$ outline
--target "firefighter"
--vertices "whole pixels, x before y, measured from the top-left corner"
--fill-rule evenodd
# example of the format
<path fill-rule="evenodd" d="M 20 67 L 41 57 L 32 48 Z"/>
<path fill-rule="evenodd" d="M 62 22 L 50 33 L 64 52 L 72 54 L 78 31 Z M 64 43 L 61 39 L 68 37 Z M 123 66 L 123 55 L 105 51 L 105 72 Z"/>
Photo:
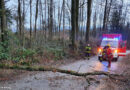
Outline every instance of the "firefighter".
<path fill-rule="evenodd" d="M 103 49 L 102 56 L 103 54 L 102 59 L 106 59 L 107 55 L 107 50 L 109 47 L 107 44 Z"/>
<path fill-rule="evenodd" d="M 91 52 L 91 48 L 90 44 L 86 44 L 88 45 L 85 47 L 85 52 L 86 56 L 88 59 L 89 61 Z"/>
<path fill-rule="evenodd" d="M 107 46 L 107 47 L 106 51 L 107 49 L 106 53 L 106 57 L 108 61 L 108 68 L 112 67 L 111 66 L 112 56 L 113 58 L 111 47 L 109 43 Z"/>

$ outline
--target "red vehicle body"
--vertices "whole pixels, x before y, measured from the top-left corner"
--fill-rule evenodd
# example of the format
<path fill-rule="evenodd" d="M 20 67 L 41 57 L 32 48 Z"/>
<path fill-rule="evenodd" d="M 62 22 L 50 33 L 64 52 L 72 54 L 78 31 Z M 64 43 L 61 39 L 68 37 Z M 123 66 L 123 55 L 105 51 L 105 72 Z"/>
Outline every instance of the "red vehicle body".
<path fill-rule="evenodd" d="M 104 47 L 108 44 L 112 45 L 111 46 L 113 57 L 113 59 L 117 60 L 119 56 L 125 56 L 126 54 L 126 41 L 123 41 L 122 39 L 122 35 L 120 34 L 103 34 L 103 38 L 100 46 L 98 49 L 98 54 L 99 60 L 102 59 L 102 55 L 103 57 L 102 52 Z"/>

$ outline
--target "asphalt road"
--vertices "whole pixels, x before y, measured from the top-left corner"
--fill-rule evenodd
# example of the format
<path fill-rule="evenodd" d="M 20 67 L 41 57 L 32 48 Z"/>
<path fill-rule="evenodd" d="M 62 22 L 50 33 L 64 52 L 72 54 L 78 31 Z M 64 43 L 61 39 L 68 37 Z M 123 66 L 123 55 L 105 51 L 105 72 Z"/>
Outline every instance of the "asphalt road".
<path fill-rule="evenodd" d="M 84 90 L 84 89 L 86 86 L 86 82 L 84 78 L 80 77 L 73 76 L 71 75 L 63 74 L 56 72 L 57 73 L 49 72 L 37 72 L 34 74 L 32 73 L 25 76 L 25 75 L 20 77 L 16 80 L 4 82 L 5 83 L 0 83 L 0 90 Z M 108 71 L 112 73 L 115 73 L 116 68 L 117 70 L 118 64 L 124 59 L 121 57 L 118 58 L 120 59 L 116 62 L 112 62 L 111 67 L 112 68 L 107 69 L 108 62 L 105 61 L 101 62 L 98 61 L 98 57 L 96 55 L 89 60 L 82 60 L 63 66 L 62 66 L 58 68 L 69 70 L 71 70 L 83 73 L 97 71 Z M 130 53 L 130 51 L 127 51 L 127 53 Z"/>

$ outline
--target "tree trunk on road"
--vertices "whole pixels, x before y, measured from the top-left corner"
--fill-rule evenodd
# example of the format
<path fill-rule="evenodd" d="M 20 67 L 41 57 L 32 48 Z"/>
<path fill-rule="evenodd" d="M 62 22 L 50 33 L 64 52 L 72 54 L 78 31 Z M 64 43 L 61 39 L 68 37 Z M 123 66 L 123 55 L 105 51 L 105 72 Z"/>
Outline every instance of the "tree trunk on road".
<path fill-rule="evenodd" d="M 16 69 L 20 70 L 35 71 L 47 71 L 58 72 L 72 75 L 76 76 L 80 76 L 84 77 L 94 75 L 104 75 L 114 79 L 114 75 L 115 77 L 120 76 L 122 75 L 114 74 L 110 74 L 109 72 L 97 71 L 93 72 L 81 73 L 75 71 L 69 70 L 65 70 L 52 67 L 47 67 L 41 66 L 37 67 L 39 66 L 23 66 L 13 65 L 9 65 L 5 64 L 7 65 L 1 64 L 0 63 L 0 68 L 3 69 Z"/>

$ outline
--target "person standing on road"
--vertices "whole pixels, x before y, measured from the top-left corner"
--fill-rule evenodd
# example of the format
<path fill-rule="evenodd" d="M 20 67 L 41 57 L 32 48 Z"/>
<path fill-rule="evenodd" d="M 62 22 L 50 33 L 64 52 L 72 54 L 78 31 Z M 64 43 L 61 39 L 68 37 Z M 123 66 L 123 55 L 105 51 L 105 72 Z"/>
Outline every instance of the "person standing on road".
<path fill-rule="evenodd" d="M 111 66 L 112 57 L 113 57 L 111 48 L 110 44 L 107 45 L 108 49 L 107 47 L 107 53 L 106 51 L 107 55 L 106 53 L 107 57 L 108 63 L 108 68 L 112 67 Z"/>
<path fill-rule="evenodd" d="M 88 45 L 85 47 L 85 52 L 86 56 L 88 59 L 89 61 L 91 52 L 91 48 L 90 44 L 86 44 Z"/>

